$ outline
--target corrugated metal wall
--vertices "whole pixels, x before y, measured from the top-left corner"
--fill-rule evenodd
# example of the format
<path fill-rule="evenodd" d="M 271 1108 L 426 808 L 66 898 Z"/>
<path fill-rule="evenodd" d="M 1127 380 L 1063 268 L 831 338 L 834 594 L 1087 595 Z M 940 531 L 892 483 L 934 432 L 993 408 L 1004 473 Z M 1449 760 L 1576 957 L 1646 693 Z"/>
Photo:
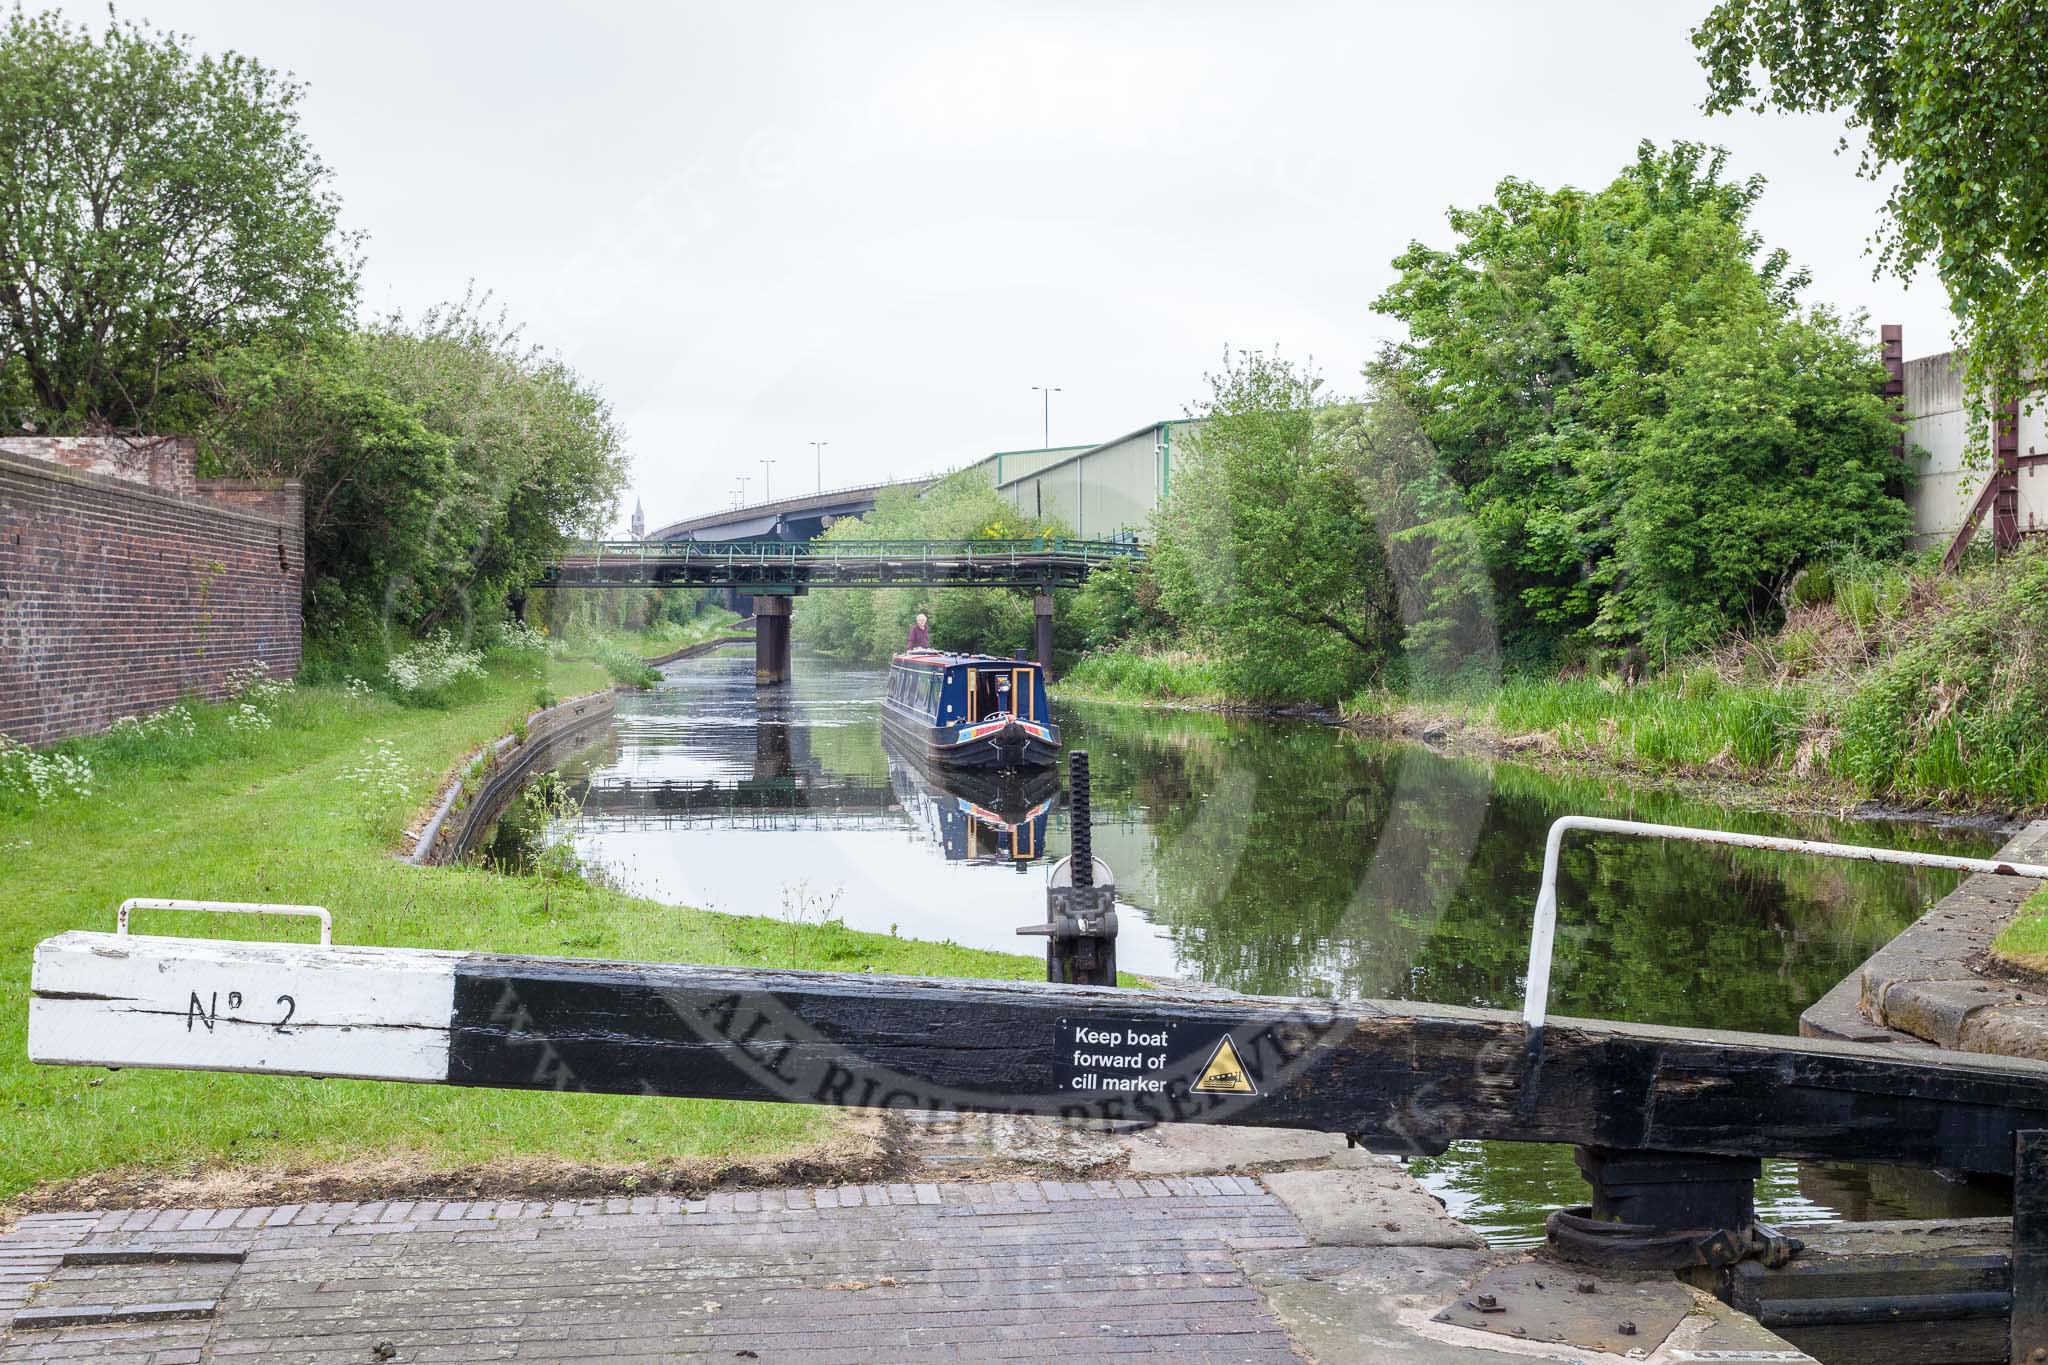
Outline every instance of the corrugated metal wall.
<path fill-rule="evenodd" d="M 1913 513 L 1915 541 L 1921 545 L 1946 540 L 1955 531 L 1989 475 L 1989 438 L 1983 443 L 1984 451 L 1973 465 L 1964 463 L 1969 428 L 1961 384 L 1950 352 L 1905 362 L 1903 379 L 1909 468 L 1918 476 L 1907 497 Z M 2048 481 L 2037 467 L 2025 467 L 2019 474 L 2019 525 L 2023 532 L 2048 531 Z M 2018 428 L 2018 453 L 2048 453 L 2048 411 L 2026 411 L 2023 403 Z"/>
<path fill-rule="evenodd" d="M 1059 520 L 1082 537 L 1100 539 L 1126 532 L 1149 537 L 1151 518 L 1170 481 L 1174 446 L 1187 440 L 1190 422 L 1158 423 L 1116 440 L 1075 453 L 1021 452 L 1001 456 L 1002 472 L 995 485 L 1024 515 Z M 995 460 L 988 463 L 994 477 Z"/>

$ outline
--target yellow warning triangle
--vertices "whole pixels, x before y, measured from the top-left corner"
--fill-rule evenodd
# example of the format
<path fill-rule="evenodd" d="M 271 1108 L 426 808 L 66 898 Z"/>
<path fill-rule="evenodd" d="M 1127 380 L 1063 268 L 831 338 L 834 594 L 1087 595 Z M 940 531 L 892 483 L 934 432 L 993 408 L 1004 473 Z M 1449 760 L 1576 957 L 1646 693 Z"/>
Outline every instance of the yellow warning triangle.
<path fill-rule="evenodd" d="M 1230 1038 L 1226 1035 L 1220 1041 L 1191 1089 L 1198 1092 L 1255 1095 L 1259 1093 L 1256 1086 L 1248 1075 Z"/>

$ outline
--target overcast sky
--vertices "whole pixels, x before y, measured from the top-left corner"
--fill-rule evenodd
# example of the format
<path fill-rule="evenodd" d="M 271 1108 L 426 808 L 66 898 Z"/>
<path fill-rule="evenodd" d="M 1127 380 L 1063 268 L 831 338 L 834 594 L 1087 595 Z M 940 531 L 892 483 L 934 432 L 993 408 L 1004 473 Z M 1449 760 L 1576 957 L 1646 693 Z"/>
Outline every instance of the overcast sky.
<path fill-rule="evenodd" d="M 123 0 L 123 12 L 290 70 L 311 85 L 305 122 L 366 245 L 365 303 L 412 313 L 475 284 L 607 393 L 625 427 L 650 525 L 731 503 L 739 474 L 758 500 L 766 458 L 778 494 L 815 485 L 812 441 L 825 440 L 825 486 L 951 466 L 992 451 L 1040 444 L 1040 385 L 1053 385 L 1052 442 L 1101 440 L 1187 409 L 1227 344 L 1309 357 L 1342 390 L 1393 324 L 1369 308 L 1409 239 L 1448 245 L 1444 207 L 1481 201 L 1503 175 L 1595 188 L 1613 178 L 1643 136 L 1724 144 L 1736 172 L 1769 177 L 1756 224 L 1815 275 L 1811 298 L 1905 325 L 1908 356 L 1947 348 L 1951 323 L 1939 284 L 1873 281 L 1866 246 L 1884 196 L 1835 151 L 1838 122 L 1771 115 L 1706 118 L 1688 31 L 1708 3 L 1166 4 L 448 4 L 425 0 Z M 69 6 L 94 23 L 104 7 Z"/>

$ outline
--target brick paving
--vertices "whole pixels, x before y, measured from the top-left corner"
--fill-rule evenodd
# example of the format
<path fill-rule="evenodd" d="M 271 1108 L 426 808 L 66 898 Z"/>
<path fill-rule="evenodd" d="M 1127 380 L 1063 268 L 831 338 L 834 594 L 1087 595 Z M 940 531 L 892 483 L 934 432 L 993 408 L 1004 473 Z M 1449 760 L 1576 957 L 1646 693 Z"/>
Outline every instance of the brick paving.
<path fill-rule="evenodd" d="M 0 1337 L 0 1365 L 67 1360 L 154 1365 L 255 1361 L 358 1362 L 746 1360 L 824 1362 L 964 1360 L 1124 1361 L 1147 1354 L 1194 1362 L 1277 1362 L 1303 1359 L 1235 1260 L 1235 1253 L 1307 1246 L 1289 1212 L 1250 1177 L 1206 1177 L 946 1184 L 912 1183 L 721 1193 L 693 1202 L 670 1197 L 565 1201 L 406 1201 L 30 1216 L 0 1240 L 0 1325 L 18 1312 L 215 1301 L 213 1315 L 199 1320 L 8 1328 Z M 246 1251 L 241 1259 L 66 1265 L 66 1251 L 117 1249 Z"/>

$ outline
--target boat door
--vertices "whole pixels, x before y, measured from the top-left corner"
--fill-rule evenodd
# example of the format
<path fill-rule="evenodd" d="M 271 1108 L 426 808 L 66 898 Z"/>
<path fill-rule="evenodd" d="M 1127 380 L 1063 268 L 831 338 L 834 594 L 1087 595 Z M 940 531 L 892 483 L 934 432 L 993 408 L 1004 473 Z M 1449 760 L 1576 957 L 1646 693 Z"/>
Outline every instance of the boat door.
<path fill-rule="evenodd" d="M 1011 672 L 1012 712 L 1017 718 L 1028 720 L 1036 718 L 1034 692 L 1035 673 L 1028 669 L 1018 669 Z"/>
<path fill-rule="evenodd" d="M 979 703 L 977 683 L 977 670 L 971 667 L 966 670 L 966 692 L 967 724 L 973 724 L 979 720 Z"/>

